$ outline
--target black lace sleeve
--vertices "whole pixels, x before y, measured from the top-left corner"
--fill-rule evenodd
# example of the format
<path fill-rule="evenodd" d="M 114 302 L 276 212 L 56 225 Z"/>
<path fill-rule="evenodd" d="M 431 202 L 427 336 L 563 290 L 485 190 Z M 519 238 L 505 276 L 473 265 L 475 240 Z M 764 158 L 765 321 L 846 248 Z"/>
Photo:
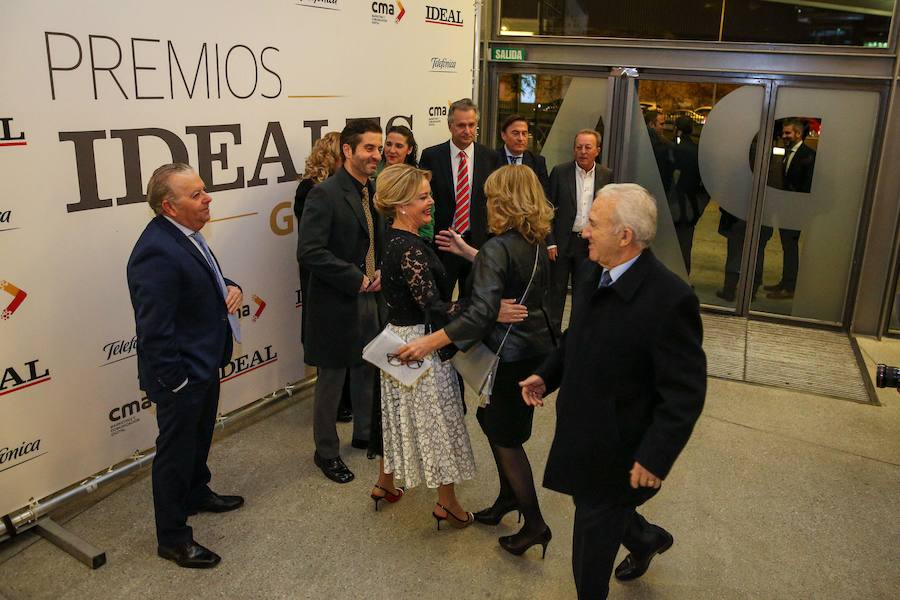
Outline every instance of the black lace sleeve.
<path fill-rule="evenodd" d="M 441 328 L 449 320 L 461 312 L 462 308 L 459 303 L 444 300 L 441 296 L 425 252 L 422 248 L 412 245 L 404 249 L 400 262 L 400 269 L 412 298 L 435 329 Z"/>

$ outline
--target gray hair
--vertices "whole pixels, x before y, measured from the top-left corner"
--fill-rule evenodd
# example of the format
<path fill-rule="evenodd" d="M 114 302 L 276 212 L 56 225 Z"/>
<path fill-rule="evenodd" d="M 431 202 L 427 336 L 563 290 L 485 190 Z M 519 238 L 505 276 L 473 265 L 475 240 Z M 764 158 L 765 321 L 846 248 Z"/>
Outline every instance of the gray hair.
<path fill-rule="evenodd" d="M 657 226 L 657 204 L 654 198 L 646 189 L 639 185 L 631 183 L 624 184 L 608 184 L 599 190 L 597 197 L 615 201 L 615 206 L 613 212 L 613 222 L 617 233 L 626 228 L 632 231 L 635 243 L 642 248 L 648 247 L 655 238 Z"/>
<path fill-rule="evenodd" d="M 169 178 L 175 174 L 185 172 L 194 172 L 193 168 L 189 165 L 182 163 L 170 163 L 158 167 L 153 173 L 147 185 L 147 202 L 156 215 L 162 214 L 162 202 L 167 199 L 171 202 L 174 198 L 174 194 L 169 184 Z"/>
<path fill-rule="evenodd" d="M 453 124 L 453 115 L 455 111 L 464 111 L 475 110 L 477 119 L 479 111 L 477 106 L 471 98 L 464 98 L 451 103 L 448 109 L 447 116 L 448 124 Z"/>

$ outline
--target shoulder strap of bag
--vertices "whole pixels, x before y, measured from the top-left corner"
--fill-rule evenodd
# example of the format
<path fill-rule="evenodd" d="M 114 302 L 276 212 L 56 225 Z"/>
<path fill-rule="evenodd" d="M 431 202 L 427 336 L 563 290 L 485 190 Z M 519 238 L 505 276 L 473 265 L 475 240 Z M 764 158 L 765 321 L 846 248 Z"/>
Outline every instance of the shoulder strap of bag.
<path fill-rule="evenodd" d="M 529 281 L 523 294 L 517 303 L 522 304 L 525 300 L 532 284 L 535 276 L 538 263 L 539 253 L 539 245 L 535 244 L 535 257 L 533 267 Z M 511 331 L 513 324 L 511 323 L 508 327 L 506 333 L 502 339 L 497 351 L 495 354 L 499 356 L 505 343 L 505 342 Z"/>

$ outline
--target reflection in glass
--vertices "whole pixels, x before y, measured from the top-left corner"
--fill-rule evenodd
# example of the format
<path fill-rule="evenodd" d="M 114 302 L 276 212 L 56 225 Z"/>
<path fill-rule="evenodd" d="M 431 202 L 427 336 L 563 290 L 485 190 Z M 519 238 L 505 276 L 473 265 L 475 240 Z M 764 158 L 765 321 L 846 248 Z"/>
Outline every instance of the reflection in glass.
<path fill-rule="evenodd" d="M 751 311 L 780 314 L 835 323 L 841 323 L 858 223 L 865 191 L 879 98 L 878 92 L 784 87 L 779 89 L 776 105 L 776 146 L 771 157 L 764 202 L 754 285 L 764 286 L 751 303 Z"/>
<path fill-rule="evenodd" d="M 685 275 L 704 304 L 733 306 L 740 274 L 740 254 L 744 237 L 739 225 L 745 222 L 753 175 L 746 162 L 747 150 L 758 128 L 763 96 L 760 86 L 645 80 L 639 82 L 638 103 L 644 115 L 639 128 L 632 132 L 633 144 L 631 162 L 635 171 L 627 175 L 648 189 L 659 199 L 667 199 L 660 206 L 659 229 L 654 248 L 670 268 Z M 726 259 L 732 257 L 729 247 L 735 247 L 736 264 Z"/>
<path fill-rule="evenodd" d="M 672 1 L 661 0 L 502 0 L 501 5 L 501 35 L 538 35 L 687 40 L 880 47 L 887 48 L 894 0 L 758 0 L 741 2 L 722 0 L 679 0 L 676 10 L 672 11 Z"/>

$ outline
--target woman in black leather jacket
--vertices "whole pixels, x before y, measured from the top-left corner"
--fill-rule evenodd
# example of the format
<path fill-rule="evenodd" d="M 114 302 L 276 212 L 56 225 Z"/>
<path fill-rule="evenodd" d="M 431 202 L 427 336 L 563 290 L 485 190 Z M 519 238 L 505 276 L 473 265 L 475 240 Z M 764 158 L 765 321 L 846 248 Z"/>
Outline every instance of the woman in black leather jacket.
<path fill-rule="evenodd" d="M 522 554 L 532 545 L 541 544 L 545 551 L 552 535 L 542 516 L 536 494 L 531 466 L 522 444 L 531 436 L 533 408 L 524 404 L 518 383 L 543 362 L 554 342 L 543 305 L 550 279 L 548 258 L 544 240 L 550 229 L 552 209 L 534 172 L 527 166 L 507 165 L 494 172 L 485 183 L 489 231 L 495 235 L 477 251 L 465 244 L 455 232 L 440 232 L 437 243 L 443 248 L 467 257 L 475 254 L 473 271 L 468 283 L 471 288 L 470 305 L 440 331 L 411 341 L 396 352 L 402 360 L 416 360 L 451 343 L 465 352 L 481 340 L 495 353 L 509 326 L 496 323 L 502 298 L 522 298 L 534 269 L 534 278 L 523 303 L 528 307 L 528 317 L 513 326 L 500 352 L 500 363 L 489 404 L 478 409 L 477 418 L 490 443 L 500 479 L 500 490 L 494 505 L 475 514 L 479 522 L 496 525 L 506 513 L 517 509 L 525 518 L 525 525 L 514 535 L 499 538 L 500 546 L 514 554 Z"/>

